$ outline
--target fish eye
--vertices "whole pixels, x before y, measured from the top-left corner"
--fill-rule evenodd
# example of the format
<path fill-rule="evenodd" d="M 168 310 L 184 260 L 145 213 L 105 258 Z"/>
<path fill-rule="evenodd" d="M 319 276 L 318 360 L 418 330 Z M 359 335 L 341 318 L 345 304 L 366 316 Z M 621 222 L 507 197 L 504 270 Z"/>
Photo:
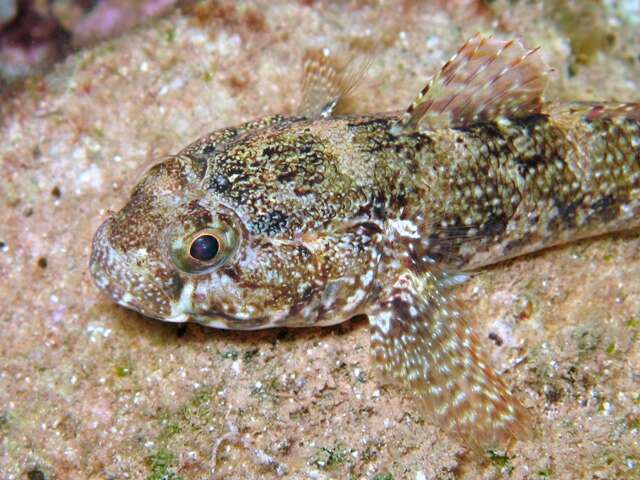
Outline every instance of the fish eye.
<path fill-rule="evenodd" d="M 181 235 L 174 239 L 171 245 L 171 257 L 175 265 L 184 272 L 190 274 L 199 274 L 208 272 L 227 264 L 237 250 L 239 243 L 239 234 L 232 224 L 218 220 L 214 224 L 186 235 Z"/>
<path fill-rule="evenodd" d="M 196 260 L 203 262 L 209 262 L 215 259 L 220 250 L 220 242 L 216 236 L 210 233 L 206 233 L 196 237 L 192 242 L 189 251 L 189 255 Z"/>

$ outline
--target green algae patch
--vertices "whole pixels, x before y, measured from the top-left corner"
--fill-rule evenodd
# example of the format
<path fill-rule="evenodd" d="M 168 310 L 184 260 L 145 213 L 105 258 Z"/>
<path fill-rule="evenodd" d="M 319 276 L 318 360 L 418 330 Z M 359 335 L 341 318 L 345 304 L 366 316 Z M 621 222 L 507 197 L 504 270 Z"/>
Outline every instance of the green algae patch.
<path fill-rule="evenodd" d="M 624 324 L 625 328 L 632 329 L 638 329 L 640 326 L 640 321 L 638 318 L 632 317 L 627 320 L 626 320 Z"/>
<path fill-rule="evenodd" d="M 233 349 L 228 349 L 226 350 L 218 353 L 224 359 L 228 359 L 235 360 L 239 357 L 239 353 L 237 350 Z"/>
<path fill-rule="evenodd" d="M 168 28 L 162 32 L 165 40 L 168 44 L 172 44 L 175 42 L 176 36 L 176 30 L 173 28 Z"/>
<path fill-rule="evenodd" d="M 322 470 L 330 470 L 346 462 L 353 450 L 341 443 L 337 443 L 334 447 L 321 447 L 318 455 L 312 463 L 313 465 Z"/>
<path fill-rule="evenodd" d="M 595 351 L 602 341 L 602 332 L 597 330 L 595 326 L 589 325 L 576 327 L 571 333 L 571 338 L 577 348 L 579 358 L 583 358 Z"/>
<path fill-rule="evenodd" d="M 152 472 L 145 480 L 178 480 L 183 478 L 175 472 L 178 471 L 177 458 L 171 451 L 183 451 L 186 439 L 195 433 L 207 431 L 212 427 L 219 432 L 221 428 L 216 420 L 221 418 L 220 413 L 214 406 L 214 398 L 220 390 L 210 385 L 197 389 L 188 400 L 174 409 L 159 412 L 156 417 L 155 435 L 151 438 L 156 450 L 145 459 Z"/>
<path fill-rule="evenodd" d="M 182 433 L 183 429 L 178 422 L 171 420 L 164 420 L 163 423 L 164 425 L 158 437 L 158 441 L 165 443 L 178 434 Z"/>
<path fill-rule="evenodd" d="M 165 450 L 160 449 L 156 451 L 147 458 L 147 461 L 151 469 L 152 473 L 146 477 L 146 480 L 183 480 L 183 478 L 174 471 L 175 458 L 172 454 Z"/>
<path fill-rule="evenodd" d="M 130 376 L 132 373 L 133 368 L 129 365 L 123 365 L 115 367 L 115 372 L 118 377 L 122 378 Z"/>
<path fill-rule="evenodd" d="M 511 462 L 511 457 L 502 452 L 494 450 L 487 450 L 486 454 L 488 461 L 496 467 L 500 469 L 501 473 L 506 476 L 510 475 L 514 468 Z"/>
<path fill-rule="evenodd" d="M 373 480 L 394 480 L 394 478 L 392 474 L 388 473 L 379 473 L 381 474 L 376 474 L 373 478 Z"/>
<path fill-rule="evenodd" d="M 552 478 L 551 476 L 552 472 L 550 469 L 545 469 L 537 471 L 534 478 L 535 478 L 539 480 L 546 480 Z"/>
<path fill-rule="evenodd" d="M 502 468 L 507 467 L 510 463 L 511 460 L 509 456 L 500 452 L 493 450 L 487 450 L 487 456 L 488 460 L 495 465 Z"/>

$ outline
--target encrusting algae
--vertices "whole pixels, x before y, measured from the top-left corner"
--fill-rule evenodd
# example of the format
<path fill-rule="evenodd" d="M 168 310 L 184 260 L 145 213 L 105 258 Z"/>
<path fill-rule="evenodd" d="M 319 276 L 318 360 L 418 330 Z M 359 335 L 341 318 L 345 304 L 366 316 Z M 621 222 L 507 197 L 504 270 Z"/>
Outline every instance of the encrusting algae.
<path fill-rule="evenodd" d="M 244 330 L 268 328 L 333 325 L 363 313 L 370 318 L 372 353 L 386 376 L 409 388 L 446 430 L 456 433 L 467 446 L 483 448 L 527 436 L 531 430 L 527 413 L 490 366 L 467 319 L 450 291 L 468 271 L 564 242 L 639 226 L 640 198 L 640 104 L 595 103 L 543 104 L 542 97 L 550 72 L 535 49 L 528 51 L 518 42 L 476 36 L 470 39 L 428 84 L 408 110 L 364 116 L 333 114 L 361 76 L 361 72 L 341 73 L 327 56 L 312 51 L 306 56 L 303 100 L 295 117 L 273 116 L 211 133 L 154 166 L 136 186 L 127 205 L 103 223 L 95 235 L 90 268 L 97 285 L 120 304 L 153 318 L 174 322 L 194 321 L 211 327 Z"/>

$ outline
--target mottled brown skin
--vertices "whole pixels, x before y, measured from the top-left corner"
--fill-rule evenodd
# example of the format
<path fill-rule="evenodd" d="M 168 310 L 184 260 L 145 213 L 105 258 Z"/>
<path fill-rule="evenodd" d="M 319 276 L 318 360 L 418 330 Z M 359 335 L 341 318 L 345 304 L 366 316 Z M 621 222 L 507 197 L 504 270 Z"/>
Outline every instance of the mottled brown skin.
<path fill-rule="evenodd" d="M 103 225 L 96 235 L 91 267 L 96 280 L 114 299 L 148 316 L 177 321 L 193 320 L 214 326 L 239 329 L 332 324 L 360 313 L 374 314 L 381 292 L 393 284 L 399 265 L 415 272 L 470 270 L 557 243 L 638 225 L 640 177 L 638 145 L 640 126 L 638 119 L 618 114 L 589 118 L 583 109 L 577 112 L 546 115 L 396 136 L 388 132 L 397 115 L 316 119 L 275 117 L 211 134 L 151 169 L 134 191 L 128 204 Z M 170 240 L 205 227 L 219 215 L 227 216 L 241 233 L 241 245 L 232 261 L 218 269 L 198 276 L 177 269 L 168 253 Z M 415 236 L 399 233 L 398 222 L 416 230 Z M 190 285 L 188 302 L 184 301 L 185 285 Z"/>
<path fill-rule="evenodd" d="M 209 136 L 153 168 L 136 188 L 128 205 L 102 226 L 96 236 L 92 267 L 95 276 L 108 282 L 108 291 L 119 302 L 126 292 L 132 297 L 124 301 L 148 316 L 163 318 L 170 316 L 172 303 L 178 302 L 185 283 L 193 286 L 191 315 L 207 324 L 205 317 L 219 316 L 229 328 L 253 329 L 273 326 L 337 322 L 330 309 L 320 305 L 324 294 L 325 304 L 334 297 L 346 298 L 360 288 L 358 278 L 372 269 L 383 223 L 373 207 L 377 189 L 370 175 L 354 175 L 354 169 L 362 169 L 370 158 L 354 154 L 335 139 L 349 128 L 344 121 L 273 118 L 268 128 L 255 128 L 234 138 L 227 130 Z M 166 250 L 172 239 L 204 227 L 223 211 L 235 219 L 243 245 L 233 263 L 200 278 L 171 267 Z M 219 289 L 197 290 L 201 280 L 208 281 L 214 275 Z M 150 295 L 148 286 L 161 285 L 163 301 L 158 303 L 156 294 Z M 363 298 L 346 309 L 351 316 L 359 313 Z"/>
<path fill-rule="evenodd" d="M 534 51 L 525 52 L 518 44 L 474 37 L 451 59 L 407 111 L 369 116 L 330 116 L 338 100 L 333 97 L 335 73 L 326 65 L 308 64 L 307 71 L 322 73 L 299 117 L 274 116 L 210 134 L 153 167 L 135 188 L 127 205 L 98 228 L 94 241 L 90 268 L 97 285 L 119 303 L 151 317 L 174 322 L 194 321 L 213 327 L 250 330 L 278 326 L 330 325 L 366 313 L 372 327 L 372 352 L 384 374 L 406 386 L 448 430 L 459 434 L 466 444 L 480 447 L 528 435 L 527 412 L 491 369 L 470 326 L 450 291 L 460 273 L 567 241 L 638 226 L 640 202 L 640 104 L 578 104 L 541 108 L 542 66 Z M 217 239 L 214 257 L 201 260 L 193 252 L 194 240 L 206 234 Z M 482 86 L 487 83 L 501 87 L 495 95 Z M 434 114 L 432 127 L 422 118 Z"/>
<path fill-rule="evenodd" d="M 588 110 L 581 108 L 576 113 L 542 114 L 518 119 L 473 125 L 467 128 L 437 130 L 427 136 L 433 144 L 419 158 L 420 167 L 416 173 L 415 197 L 421 200 L 407 203 L 403 218 L 423 217 L 421 233 L 423 254 L 438 260 L 444 269 L 473 269 L 564 242 L 637 226 L 640 222 L 637 214 L 640 200 L 640 163 L 639 159 L 640 121 L 632 116 L 617 115 L 588 118 Z"/>

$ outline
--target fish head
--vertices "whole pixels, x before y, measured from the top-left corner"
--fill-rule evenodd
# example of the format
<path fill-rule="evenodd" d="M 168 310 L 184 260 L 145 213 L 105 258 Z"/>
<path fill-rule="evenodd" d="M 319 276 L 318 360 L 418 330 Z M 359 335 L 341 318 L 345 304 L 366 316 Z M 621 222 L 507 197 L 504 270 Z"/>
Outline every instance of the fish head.
<path fill-rule="evenodd" d="M 243 175 L 233 174 L 228 165 L 184 155 L 167 158 L 150 169 L 134 189 L 127 204 L 99 227 L 94 237 L 90 266 L 95 283 L 117 303 L 150 317 L 172 322 L 193 321 L 217 328 L 256 329 L 277 326 L 299 326 L 337 323 L 357 314 L 374 287 L 375 272 L 379 256 L 376 249 L 376 226 L 365 222 L 337 223 L 327 220 L 334 215 L 330 211 L 326 219 L 308 218 L 302 223 L 295 218 L 305 218 L 304 208 L 311 208 L 317 198 L 298 205 L 291 196 L 290 185 L 257 178 L 247 180 L 249 169 L 241 169 Z M 244 178 L 241 196 L 231 185 L 241 185 Z"/>

